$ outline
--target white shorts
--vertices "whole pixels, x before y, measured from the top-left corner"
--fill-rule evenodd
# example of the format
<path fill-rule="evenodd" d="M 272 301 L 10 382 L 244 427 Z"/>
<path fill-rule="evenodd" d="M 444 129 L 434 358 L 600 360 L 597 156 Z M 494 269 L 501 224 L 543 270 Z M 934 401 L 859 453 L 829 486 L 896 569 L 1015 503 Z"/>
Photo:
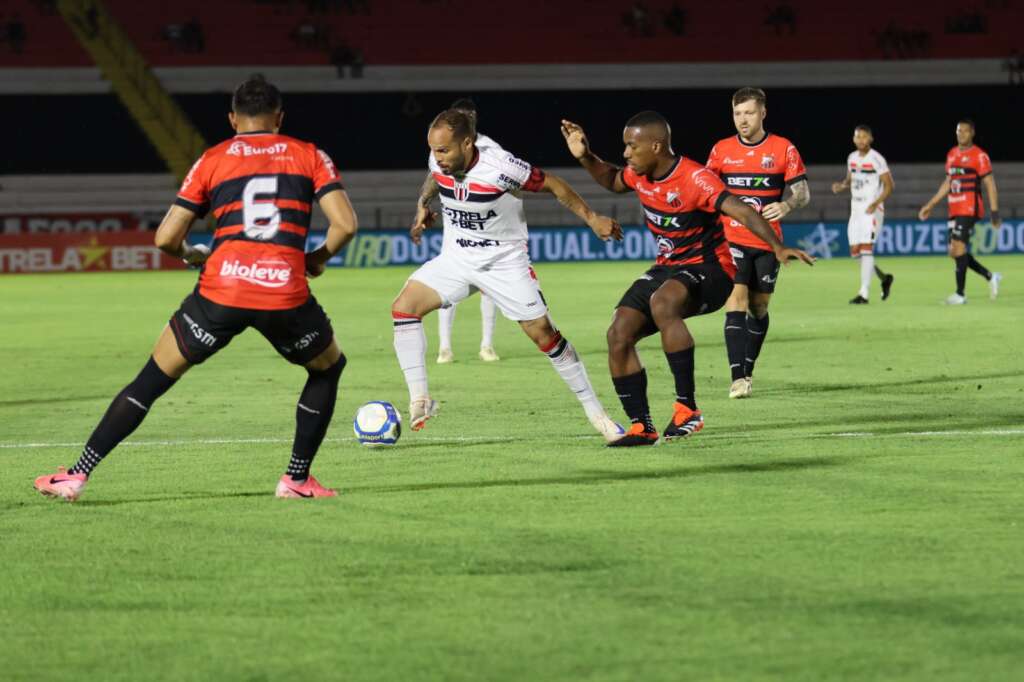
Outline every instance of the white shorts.
<path fill-rule="evenodd" d="M 514 321 L 527 321 L 544 317 L 548 311 L 537 278 L 525 249 L 491 263 L 487 269 L 477 269 L 458 257 L 457 252 L 443 252 L 420 267 L 408 278 L 428 286 L 439 294 L 444 308 L 458 303 L 476 291 L 481 291 L 492 299 L 505 317 Z"/>
<path fill-rule="evenodd" d="M 857 244 L 873 244 L 884 222 L 884 212 L 880 209 L 871 214 L 864 213 L 864 207 L 853 207 L 848 225 L 848 240 L 851 247 Z"/>

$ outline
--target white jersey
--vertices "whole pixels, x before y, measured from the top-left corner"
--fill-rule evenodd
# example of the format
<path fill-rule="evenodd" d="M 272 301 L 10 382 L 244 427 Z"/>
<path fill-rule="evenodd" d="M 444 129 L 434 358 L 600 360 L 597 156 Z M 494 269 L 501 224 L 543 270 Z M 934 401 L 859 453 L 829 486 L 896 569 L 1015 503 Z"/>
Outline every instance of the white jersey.
<path fill-rule="evenodd" d="M 884 157 L 874 149 L 870 149 L 866 155 L 862 155 L 856 150 L 848 156 L 848 167 L 851 179 L 851 209 L 863 211 L 865 207 L 876 200 L 882 192 L 883 187 L 881 179 L 881 175 L 889 172 L 889 168 Z M 879 206 L 880 211 L 883 206 Z"/>
<path fill-rule="evenodd" d="M 537 185 L 543 178 L 542 172 L 503 149 L 491 140 L 481 135 L 478 139 L 476 160 L 466 172 L 453 175 L 443 174 L 432 154 L 429 160 L 429 169 L 439 188 L 444 218 L 444 235 L 442 253 L 450 252 L 474 266 L 484 270 L 508 254 L 525 251 L 528 239 L 527 225 L 520 190 L 524 189 L 536 191 Z"/>

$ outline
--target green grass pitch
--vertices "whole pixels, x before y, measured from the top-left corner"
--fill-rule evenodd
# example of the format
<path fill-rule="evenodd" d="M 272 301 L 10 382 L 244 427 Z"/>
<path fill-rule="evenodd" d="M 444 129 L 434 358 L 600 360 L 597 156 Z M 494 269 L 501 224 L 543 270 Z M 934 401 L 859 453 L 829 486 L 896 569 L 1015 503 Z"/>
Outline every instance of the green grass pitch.
<path fill-rule="evenodd" d="M 137 372 L 166 319 L 193 285 L 195 273 L 4 276 L 0 324 L 0 676 L 6 680 L 809 680 L 1011 680 L 1024 668 L 1024 257 L 987 257 L 982 261 L 1006 275 L 1000 300 L 989 302 L 984 281 L 968 272 L 968 306 L 940 306 L 953 284 L 952 263 L 940 258 L 880 259 L 897 276 L 892 298 L 854 307 L 858 266 L 846 259 L 784 270 L 750 401 L 729 401 L 721 312 L 691 321 L 697 344 L 697 396 L 708 426 L 691 440 L 631 452 L 604 449 L 569 391 L 516 326 L 500 318 L 496 338 L 500 364 L 476 360 L 480 317 L 475 300 L 460 309 L 455 332 L 456 364 L 430 367 L 432 390 L 443 411 L 426 429 L 386 451 L 363 449 L 352 438 L 351 415 L 362 402 L 384 398 L 407 410 L 405 386 L 392 351 L 389 306 L 409 269 L 333 270 L 312 284 L 349 357 L 332 429 L 313 469 L 320 479 L 344 492 L 336 501 L 274 500 L 273 486 L 287 463 L 296 401 L 305 373 L 288 365 L 253 331 L 174 386 L 137 432 L 98 468 L 79 504 L 42 499 L 30 488 L 33 477 L 71 463 L 110 400 Z M 616 419 L 622 416 L 606 370 L 604 333 L 614 304 L 645 263 L 538 265 L 554 319 L 581 353 L 599 393 Z M 658 426 L 669 418 L 672 384 L 656 338 L 642 344 Z M 436 317 L 428 318 L 431 361 L 436 350 Z"/>

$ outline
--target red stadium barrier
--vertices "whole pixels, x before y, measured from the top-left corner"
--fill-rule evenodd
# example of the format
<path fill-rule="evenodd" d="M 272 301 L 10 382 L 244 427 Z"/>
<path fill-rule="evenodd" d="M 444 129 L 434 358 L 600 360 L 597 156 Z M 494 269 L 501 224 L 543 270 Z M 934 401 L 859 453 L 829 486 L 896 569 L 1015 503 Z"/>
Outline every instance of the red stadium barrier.
<path fill-rule="evenodd" d="M 153 245 L 153 232 L 121 231 L 117 232 L 97 232 L 73 234 L 24 235 L 0 235 L 0 273 L 100 272 L 185 269 L 182 260 L 166 255 Z"/>

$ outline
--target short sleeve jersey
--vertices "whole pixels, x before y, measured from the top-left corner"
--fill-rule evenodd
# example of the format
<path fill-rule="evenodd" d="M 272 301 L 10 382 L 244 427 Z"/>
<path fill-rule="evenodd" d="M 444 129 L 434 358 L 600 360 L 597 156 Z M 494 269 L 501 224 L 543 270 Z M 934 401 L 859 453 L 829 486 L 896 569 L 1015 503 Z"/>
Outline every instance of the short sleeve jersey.
<path fill-rule="evenodd" d="M 222 305 L 250 309 L 273 310 L 294 308 L 304 303 L 310 295 L 305 270 L 305 244 L 311 218 L 312 202 L 331 191 L 342 189 L 341 178 L 331 158 L 314 145 L 291 137 L 265 132 L 240 134 L 206 151 L 194 165 L 182 184 L 175 203 L 203 216 L 210 210 L 217 219 L 212 251 L 202 270 L 199 280 L 200 295 Z"/>
<path fill-rule="evenodd" d="M 957 217 L 961 216 L 982 218 L 985 214 L 982 198 L 981 180 L 992 173 L 991 161 L 987 153 L 975 144 L 965 150 L 956 145 L 947 154 L 945 167 L 950 183 L 950 190 L 948 196 L 948 212 L 950 217 Z"/>
<path fill-rule="evenodd" d="M 786 138 L 769 133 L 757 144 L 746 143 L 738 135 L 723 139 L 714 145 L 709 155 L 707 167 L 721 178 L 729 190 L 760 213 L 766 205 L 782 200 L 785 187 L 806 178 L 806 169 L 797 148 Z M 726 238 L 730 243 L 770 251 L 770 246 L 740 223 L 723 215 Z M 780 241 L 783 233 L 779 221 L 769 221 Z"/>
<path fill-rule="evenodd" d="M 658 248 L 657 265 L 673 266 L 717 263 L 732 277 L 737 272 L 718 218 L 721 205 L 730 194 L 717 176 L 701 165 L 687 158 L 679 157 L 671 170 L 663 178 L 651 178 L 636 174 L 629 166 L 621 172 L 622 183 L 635 191 L 643 207 L 646 225 L 657 241 Z"/>
<path fill-rule="evenodd" d="M 851 179 L 851 207 L 855 210 L 862 210 L 879 197 L 883 188 L 881 176 L 890 171 L 885 159 L 876 149 L 869 149 L 868 154 L 862 155 L 856 150 L 848 156 L 848 169 Z M 879 206 L 880 211 L 885 209 Z"/>
<path fill-rule="evenodd" d="M 537 168 L 494 144 L 475 148 L 474 157 L 466 171 L 452 174 L 443 173 L 431 154 L 428 164 L 432 175 L 438 185 L 444 220 L 443 252 L 453 253 L 473 266 L 483 267 L 512 251 L 521 251 L 528 240 L 528 230 L 521 195 L 522 191 L 538 192 L 544 184 L 545 173 Z"/>

